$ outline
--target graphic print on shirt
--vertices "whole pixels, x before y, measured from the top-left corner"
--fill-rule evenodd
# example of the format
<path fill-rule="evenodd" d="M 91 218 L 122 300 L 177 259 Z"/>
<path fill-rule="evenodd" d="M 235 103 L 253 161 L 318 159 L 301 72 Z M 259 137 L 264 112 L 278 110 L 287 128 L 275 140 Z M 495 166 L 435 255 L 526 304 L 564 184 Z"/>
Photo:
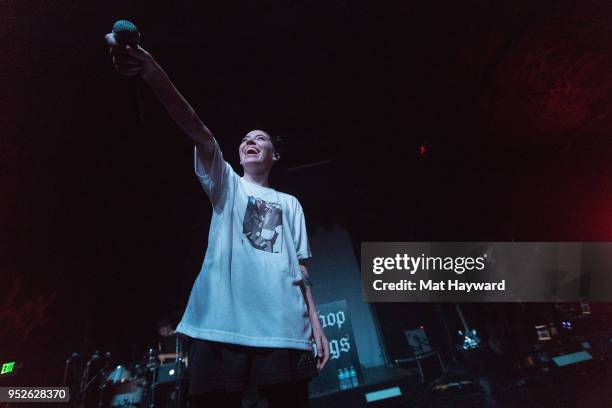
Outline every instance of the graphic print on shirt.
<path fill-rule="evenodd" d="M 282 249 L 282 209 L 278 204 L 272 203 L 250 196 L 249 196 L 243 224 L 243 232 L 249 240 L 254 248 L 265 251 L 275 253 L 280 253 Z"/>

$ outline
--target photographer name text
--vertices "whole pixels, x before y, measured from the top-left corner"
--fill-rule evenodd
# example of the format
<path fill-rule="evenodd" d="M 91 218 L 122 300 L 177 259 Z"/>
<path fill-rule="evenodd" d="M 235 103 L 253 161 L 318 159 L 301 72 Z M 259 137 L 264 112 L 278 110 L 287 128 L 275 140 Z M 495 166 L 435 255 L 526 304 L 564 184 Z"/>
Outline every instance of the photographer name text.
<path fill-rule="evenodd" d="M 498 282 L 464 282 L 457 280 L 444 280 L 440 281 L 428 280 L 411 281 L 406 279 L 394 282 L 387 282 L 380 280 L 373 280 L 373 289 L 377 291 L 460 291 L 464 292 L 491 291 L 504 291 L 506 286 L 505 279 Z"/>

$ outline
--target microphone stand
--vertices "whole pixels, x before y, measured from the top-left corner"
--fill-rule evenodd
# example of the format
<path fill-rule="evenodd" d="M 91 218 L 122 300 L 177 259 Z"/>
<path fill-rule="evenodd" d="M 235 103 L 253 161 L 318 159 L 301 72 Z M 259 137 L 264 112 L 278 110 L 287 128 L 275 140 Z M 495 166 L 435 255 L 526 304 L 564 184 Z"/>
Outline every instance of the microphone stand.
<path fill-rule="evenodd" d="M 78 397 L 75 402 L 79 408 L 84 408 L 85 393 L 86 393 L 88 387 L 91 383 L 91 381 L 88 381 L 90 367 L 93 362 L 101 358 L 100 354 L 97 350 L 92 356 L 87 363 L 83 372 L 79 389 Z M 94 379 L 98 376 L 96 375 Z"/>
<path fill-rule="evenodd" d="M 148 352 L 148 361 L 146 367 L 147 372 L 148 370 L 148 379 L 150 382 L 148 386 L 146 399 L 146 403 L 145 408 L 154 408 L 156 404 L 155 403 L 155 390 L 157 379 L 157 369 L 159 365 L 158 354 L 154 348 L 150 348 Z"/>
<path fill-rule="evenodd" d="M 63 378 L 62 385 L 67 387 L 68 379 L 69 368 L 73 360 L 79 357 L 79 353 L 72 353 L 70 357 L 66 360 L 65 364 L 65 368 Z"/>
<path fill-rule="evenodd" d="M 70 398 L 70 403 L 74 408 L 76 399 L 73 395 L 78 395 L 76 392 L 75 379 L 76 381 L 76 374 L 78 371 L 78 367 L 71 366 L 74 361 L 80 357 L 79 353 L 73 352 L 70 357 L 66 358 L 64 373 L 62 383 L 63 386 L 67 386 Z"/>
<path fill-rule="evenodd" d="M 180 408 L 181 403 L 182 399 L 182 358 L 182 347 L 180 336 L 178 333 L 175 333 L 176 341 L 176 350 L 175 348 L 176 356 L 176 378 L 175 382 L 174 403 L 174 408 Z"/>
<path fill-rule="evenodd" d="M 104 364 L 94 378 L 94 379 L 101 375 L 103 382 L 98 388 L 99 393 L 98 398 L 98 407 L 103 408 L 103 394 L 107 387 L 107 383 L 104 379 L 104 373 L 108 372 L 108 368 L 111 356 L 111 352 L 107 352 L 104 356 L 105 362 Z"/>

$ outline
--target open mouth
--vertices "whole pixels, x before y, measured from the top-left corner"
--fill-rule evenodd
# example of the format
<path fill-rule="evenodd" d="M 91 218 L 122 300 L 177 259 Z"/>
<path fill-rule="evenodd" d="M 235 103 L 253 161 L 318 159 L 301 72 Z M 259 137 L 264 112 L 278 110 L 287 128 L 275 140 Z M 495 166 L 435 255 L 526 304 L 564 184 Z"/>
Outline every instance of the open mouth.
<path fill-rule="evenodd" d="M 245 152 L 246 155 L 254 155 L 259 154 L 259 150 L 253 147 L 250 147 L 246 149 Z"/>

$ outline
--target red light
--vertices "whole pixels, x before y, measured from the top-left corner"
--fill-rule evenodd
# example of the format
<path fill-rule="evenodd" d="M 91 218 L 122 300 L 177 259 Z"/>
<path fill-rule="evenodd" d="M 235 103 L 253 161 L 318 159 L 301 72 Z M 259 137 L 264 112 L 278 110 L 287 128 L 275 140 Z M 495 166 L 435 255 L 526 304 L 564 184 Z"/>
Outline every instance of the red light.
<path fill-rule="evenodd" d="M 432 146 L 428 143 L 425 142 L 421 143 L 418 149 L 419 156 L 423 159 L 428 159 L 430 155 L 432 148 Z"/>

